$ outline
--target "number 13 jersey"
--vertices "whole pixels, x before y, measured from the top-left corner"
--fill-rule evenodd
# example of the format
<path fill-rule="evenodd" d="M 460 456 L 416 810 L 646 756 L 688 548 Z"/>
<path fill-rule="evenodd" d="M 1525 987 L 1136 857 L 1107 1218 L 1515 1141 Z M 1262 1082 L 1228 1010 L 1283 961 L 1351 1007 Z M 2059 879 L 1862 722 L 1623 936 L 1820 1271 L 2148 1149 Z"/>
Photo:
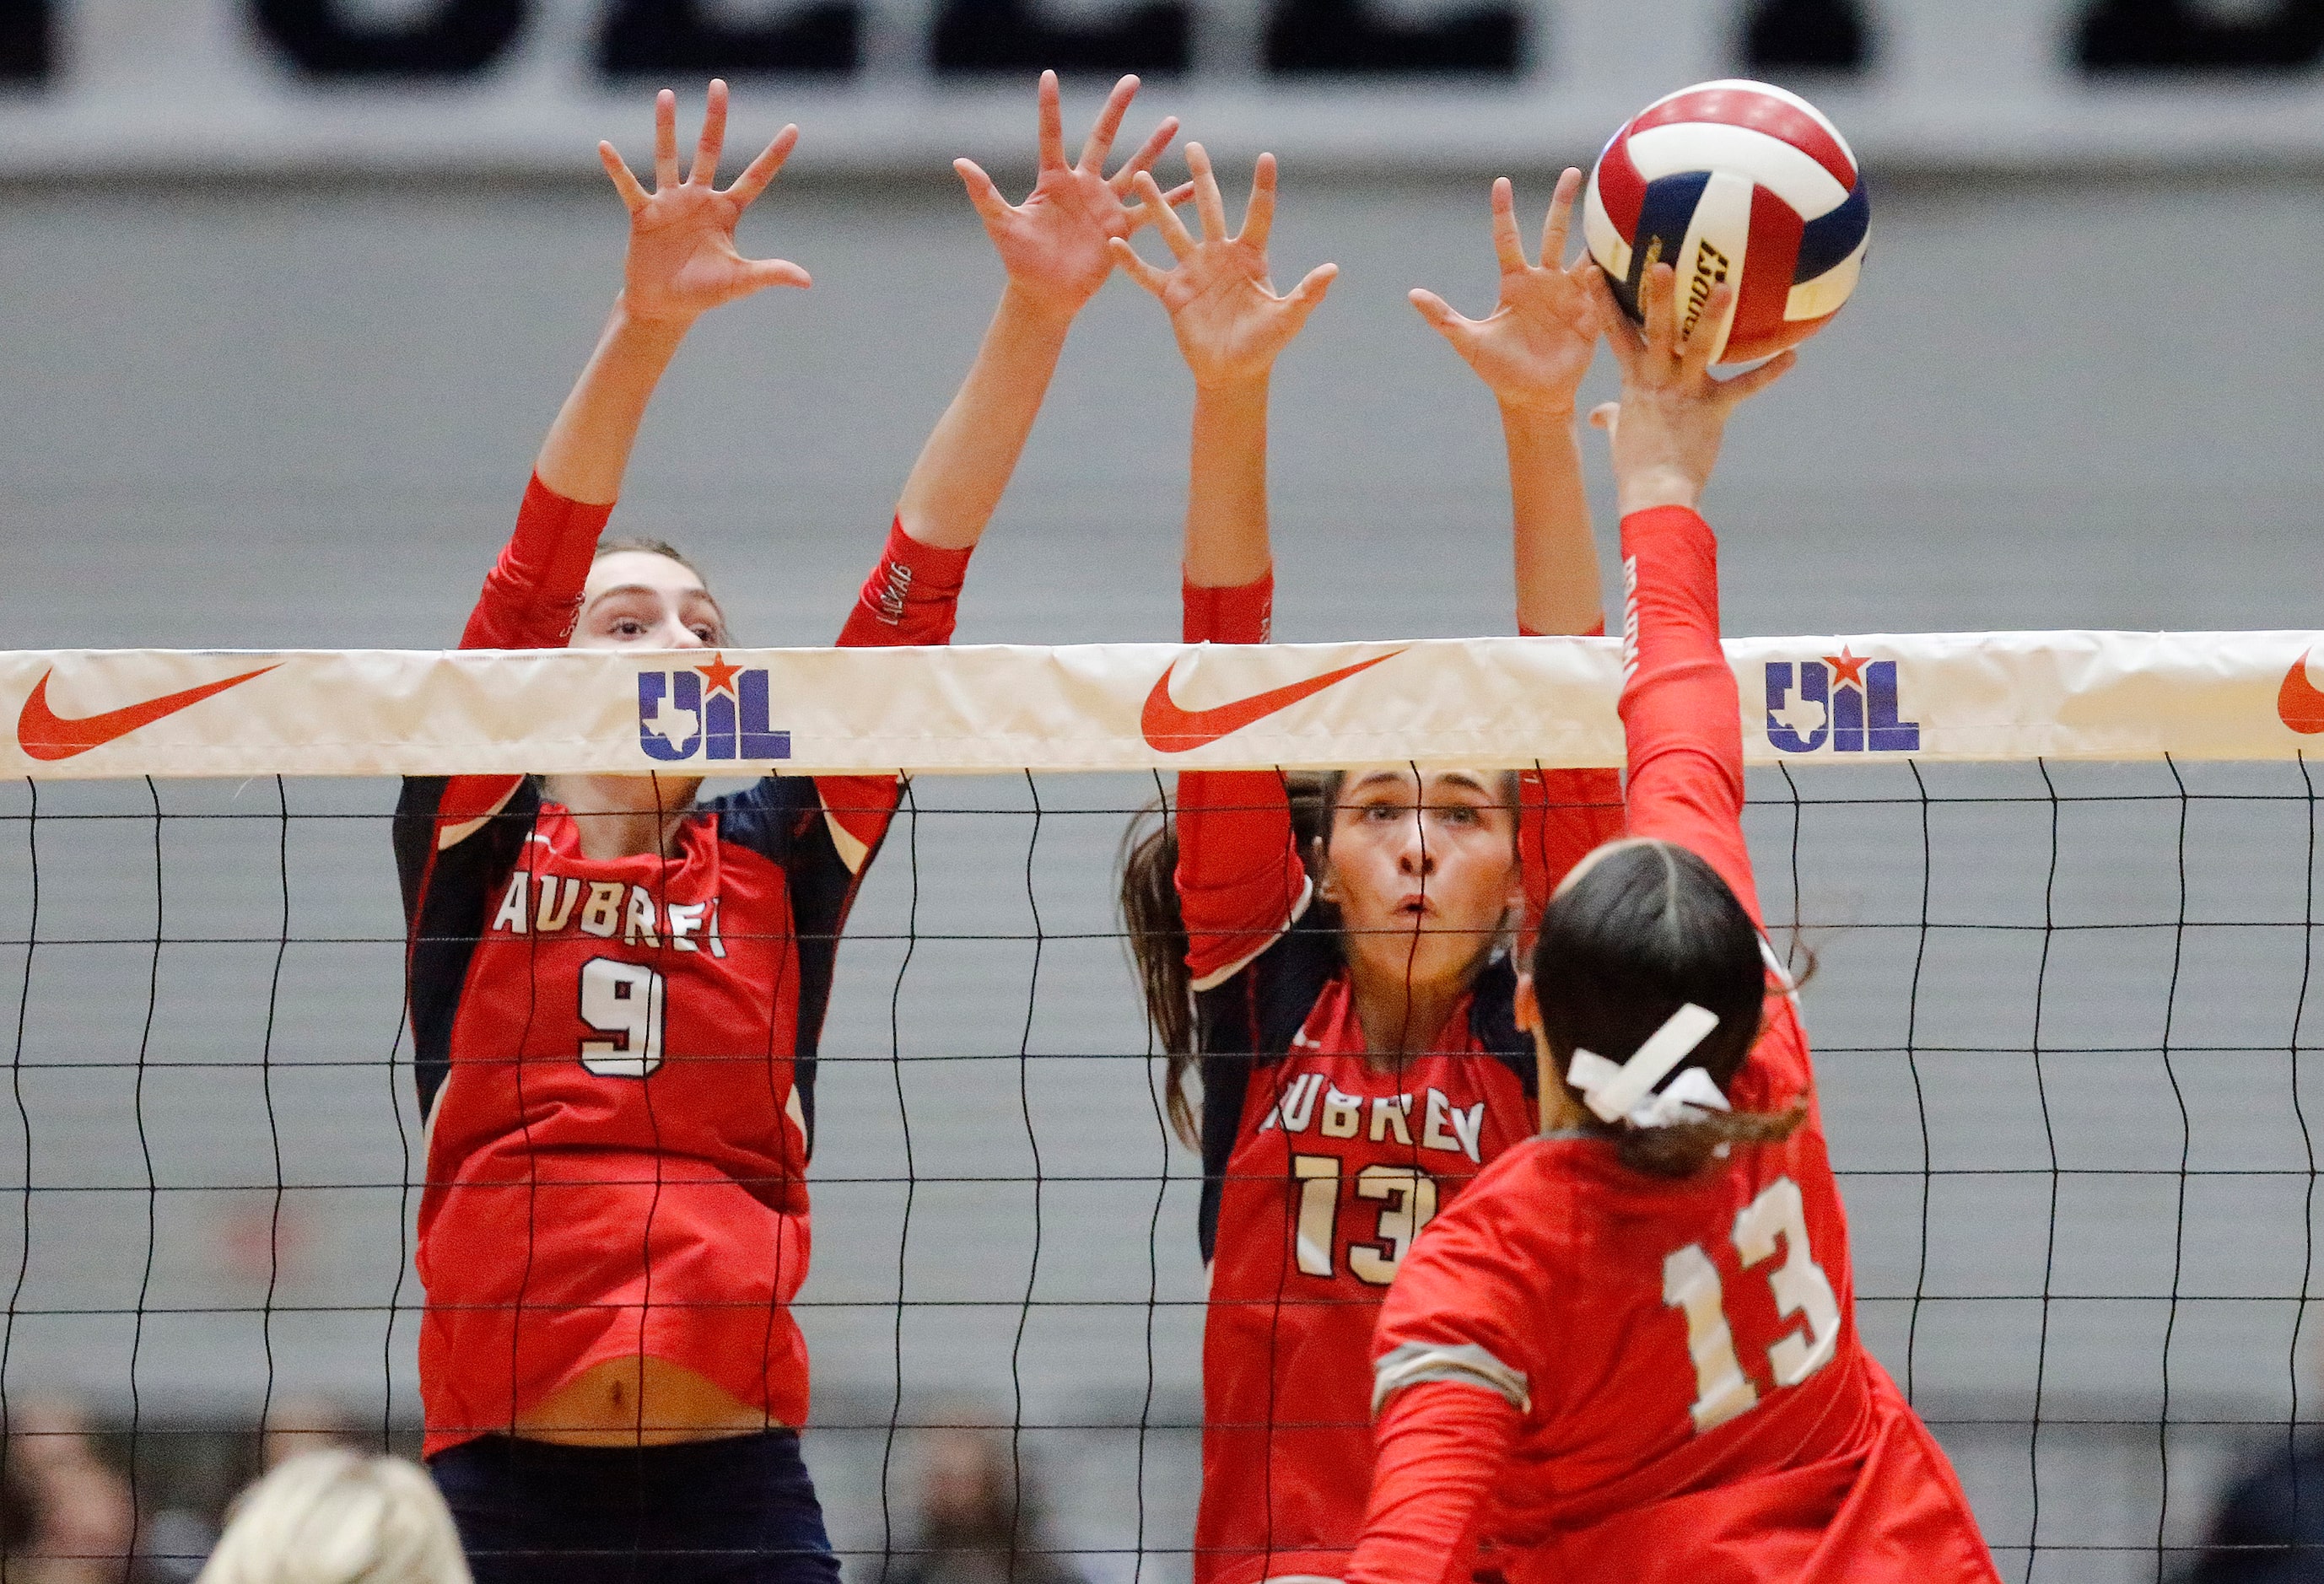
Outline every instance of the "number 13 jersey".
<path fill-rule="evenodd" d="M 1447 1023 L 1457 1048 L 1409 1057 L 1393 1070 L 1368 1060 L 1344 972 L 1329 982 L 1286 1054 L 1251 1074 L 1219 1195 L 1204 1349 L 1204 1497 L 1197 1528 L 1197 1578 L 1216 1584 L 1296 1575 L 1338 1577 L 1357 1538 L 1372 1459 L 1367 1360 L 1380 1303 L 1410 1241 L 1479 1170 L 1533 1131 L 1533 1108 L 1516 1070 L 1472 1033 L 1472 1002 L 1465 999 Z"/>

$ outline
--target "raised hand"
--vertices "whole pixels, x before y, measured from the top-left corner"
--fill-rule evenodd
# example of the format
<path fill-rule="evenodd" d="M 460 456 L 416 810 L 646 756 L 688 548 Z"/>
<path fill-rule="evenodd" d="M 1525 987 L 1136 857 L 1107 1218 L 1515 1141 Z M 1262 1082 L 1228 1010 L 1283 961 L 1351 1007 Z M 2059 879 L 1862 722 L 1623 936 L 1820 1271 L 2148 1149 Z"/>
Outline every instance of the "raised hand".
<path fill-rule="evenodd" d="M 1104 164 L 1140 81 L 1135 75 L 1120 78 L 1093 124 L 1075 163 L 1065 163 L 1059 83 L 1054 71 L 1042 73 L 1038 95 L 1039 170 L 1035 188 L 1021 205 L 1010 206 L 984 170 L 967 158 L 954 163 L 1002 261 L 1012 287 L 1046 309 L 1070 318 L 1103 285 L 1114 264 L 1110 244 L 1154 219 L 1152 207 L 1124 201 L 1137 177 L 1148 171 L 1176 134 L 1177 119 L 1166 116 L 1134 155 L 1109 178 Z M 1183 202 L 1192 189 L 1181 188 L 1167 202 Z"/>
<path fill-rule="evenodd" d="M 1576 391 L 1593 355 L 1600 324 L 1587 281 L 1599 269 L 1586 253 L 1569 265 L 1561 263 L 1566 246 L 1570 217 L 1582 180 L 1580 170 L 1569 168 L 1560 178 L 1543 228 L 1538 265 L 1526 260 L 1514 211 L 1513 188 L 1507 178 L 1496 180 L 1492 190 L 1492 231 L 1501 272 L 1496 309 L 1484 319 L 1467 319 L 1434 292 L 1416 288 L 1408 294 L 1414 306 L 1480 376 L 1505 407 L 1533 408 L 1565 415 L 1572 410 Z"/>
<path fill-rule="evenodd" d="M 1229 235 L 1222 197 L 1205 149 L 1191 143 L 1185 150 L 1203 237 L 1198 241 L 1171 209 L 1149 173 L 1139 172 L 1137 188 L 1176 263 L 1168 272 L 1149 265 L 1122 239 L 1111 243 L 1114 255 L 1135 281 L 1160 299 L 1169 313 L 1179 346 L 1198 386 L 1225 385 L 1262 378 L 1324 296 L 1338 267 L 1328 262 L 1311 271 L 1287 296 L 1276 294 L 1269 276 L 1267 250 L 1276 200 L 1276 162 L 1271 153 L 1259 155 L 1240 233 Z"/>
<path fill-rule="evenodd" d="M 709 309 L 772 286 L 807 287 L 812 283 L 807 271 L 784 260 L 746 260 L 735 250 L 734 231 L 742 213 L 771 182 L 798 141 L 797 125 L 787 125 L 726 190 L 714 188 L 727 117 L 728 88 L 722 79 L 709 84 L 706 115 L 690 171 L 680 180 L 677 143 L 675 95 L 666 88 L 656 97 L 656 190 L 648 194 L 610 143 L 600 143 L 598 153 L 631 215 L 631 234 L 624 270 L 623 307 L 634 319 L 684 325 Z"/>
<path fill-rule="evenodd" d="M 1601 277 L 1592 281 L 1591 293 L 1602 328 L 1623 373 L 1621 401 L 1595 408 L 1591 421 L 1609 434 L 1620 510 L 1626 514 L 1656 505 L 1696 506 L 1716 463 L 1726 421 L 1737 403 L 1769 386 L 1794 365 L 1796 355 L 1788 349 L 1754 369 L 1723 381 L 1710 374 L 1715 339 L 1709 327 L 1722 323 L 1735 290 L 1730 282 L 1716 285 L 1692 321 L 1698 335 L 1688 335 L 1683 325 L 1674 269 L 1659 262 L 1646 271 L 1638 293 L 1643 327 L 1631 325 Z"/>

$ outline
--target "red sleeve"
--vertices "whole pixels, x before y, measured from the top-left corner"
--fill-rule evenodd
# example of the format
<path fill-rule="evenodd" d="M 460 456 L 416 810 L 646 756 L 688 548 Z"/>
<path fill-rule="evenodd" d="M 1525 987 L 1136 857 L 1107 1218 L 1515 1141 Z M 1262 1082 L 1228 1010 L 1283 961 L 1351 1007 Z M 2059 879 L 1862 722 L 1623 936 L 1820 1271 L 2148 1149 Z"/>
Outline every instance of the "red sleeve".
<path fill-rule="evenodd" d="M 1284 779 L 1272 771 L 1185 771 L 1177 778 L 1178 861 L 1176 879 L 1188 937 L 1187 963 L 1196 988 L 1209 988 L 1259 953 L 1292 923 L 1306 894 L 1307 875 L 1297 851 Z M 1182 585 L 1185 642 L 1263 643 L 1271 633 L 1272 573 L 1247 585 L 1214 588 Z"/>
<path fill-rule="evenodd" d="M 1723 877 L 1756 922 L 1761 917 L 1740 818 L 1743 803 L 1741 710 L 1738 688 L 1720 641 L 1716 543 L 1704 520 L 1690 509 L 1665 506 L 1630 514 L 1622 522 L 1623 566 L 1629 612 L 1624 658 L 1625 683 L 1620 703 L 1628 748 L 1628 812 L 1630 834 L 1674 841 L 1701 855 Z"/>
<path fill-rule="evenodd" d="M 924 545 L 905 532 L 899 519 L 893 521 L 885 545 L 843 626 L 836 647 L 890 647 L 948 644 L 956 624 L 957 603 L 972 550 Z M 896 776 L 817 777 L 817 789 L 835 844 L 851 872 L 861 872 L 882 838 L 900 799 L 900 783 Z"/>
<path fill-rule="evenodd" d="M 1344 1576 L 1349 1584 L 1464 1584 L 1471 1571 L 1477 1524 L 1493 1480 L 1506 1460 L 1519 1425 L 1518 1410 L 1492 1392 L 1458 1384 L 1427 1384 L 1402 1391 L 1389 1400 L 1376 1423 L 1373 1479 L 1362 1534 Z"/>
<path fill-rule="evenodd" d="M 528 483 L 513 534 L 489 574 L 460 641 L 461 649 L 541 649 L 564 647 L 573 631 L 589 568 L 613 507 L 571 501 L 549 489 L 535 474 Z"/>
<path fill-rule="evenodd" d="M 1520 962 L 1529 954 L 1532 928 L 1555 889 L 1573 865 L 1594 848 L 1624 833 L 1625 821 L 1619 773 L 1610 769 L 1528 770 L 1521 774 L 1519 792 L 1519 856 L 1526 900 L 1526 924 L 1519 944 Z M 1604 637 L 1602 620 L 1586 632 L 1573 636 Z M 1520 636 L 1545 637 L 1521 623 Z"/>
<path fill-rule="evenodd" d="M 610 517 L 613 506 L 574 502 L 552 491 L 535 475 L 529 480 L 512 535 L 487 577 L 459 642 L 462 649 L 544 649 L 563 647 L 571 637 L 599 539 Z M 508 802 L 522 778 L 495 774 L 450 777 L 438 803 L 437 840 L 439 850 L 456 843 L 480 828 L 484 820 Z"/>
<path fill-rule="evenodd" d="M 924 545 L 905 532 L 899 519 L 893 522 L 886 543 L 839 635 L 836 647 L 882 647 L 947 644 L 955 626 L 957 603 L 972 550 Z"/>

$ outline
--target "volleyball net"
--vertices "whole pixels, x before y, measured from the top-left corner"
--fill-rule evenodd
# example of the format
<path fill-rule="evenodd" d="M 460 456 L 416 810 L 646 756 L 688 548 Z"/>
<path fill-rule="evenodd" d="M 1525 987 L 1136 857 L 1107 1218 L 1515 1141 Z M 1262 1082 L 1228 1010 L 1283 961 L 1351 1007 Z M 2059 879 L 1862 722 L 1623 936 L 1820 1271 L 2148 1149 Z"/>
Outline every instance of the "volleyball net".
<path fill-rule="evenodd" d="M 408 1449 L 418 1420 L 411 1221 L 424 1173 L 388 822 L 398 773 L 911 774 L 842 945 L 816 1088 L 814 1267 L 797 1303 L 817 1381 L 807 1451 L 851 1578 L 872 1580 L 920 1549 L 936 1438 L 982 1435 L 1022 1478 L 1021 1576 L 1054 1557 L 1093 1581 L 1185 1578 L 1198 1471 L 1204 1276 L 1194 1238 L 1200 1164 L 1169 1137 L 1156 1054 L 1113 901 L 1123 833 L 1185 768 L 1618 765 L 1620 649 L 1612 640 L 1493 640 L 1186 649 L 1171 645 L 696 653 L 0 653 L 0 1036 L 11 1055 L 0 1128 L 0 1409 L 21 1433 L 36 1402 L 71 1396 L 120 1435 L 152 1553 L 168 1549 L 156 1515 L 198 1508 L 241 1470 L 218 1441 L 289 1406 Z M 2320 692 L 2305 668 L 2313 633 L 1821 636 L 1729 642 L 1745 712 L 1750 833 L 1771 928 L 1819 959 L 1803 997 L 1833 1155 L 1848 1199 L 1864 1332 L 1951 1451 L 2008 1578 L 2152 1579 L 2181 1566 L 2228 1475 L 2313 1424 L 2324 1372 L 2302 1319 L 2316 1284 L 2313 1024 Z"/>

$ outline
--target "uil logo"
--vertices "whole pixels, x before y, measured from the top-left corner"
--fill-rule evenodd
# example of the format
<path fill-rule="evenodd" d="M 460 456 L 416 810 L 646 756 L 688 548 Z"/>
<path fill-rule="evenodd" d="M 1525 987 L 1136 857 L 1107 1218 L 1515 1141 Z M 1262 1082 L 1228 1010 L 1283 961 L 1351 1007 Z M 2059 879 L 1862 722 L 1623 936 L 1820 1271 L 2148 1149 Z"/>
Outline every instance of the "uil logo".
<path fill-rule="evenodd" d="M 768 672 L 762 668 L 742 668 L 724 663 L 720 654 L 710 662 L 695 668 L 638 674 L 639 741 L 642 752 L 658 761 L 785 760 L 790 757 L 789 732 L 769 729 L 770 689 Z"/>
<path fill-rule="evenodd" d="M 1920 747 L 1920 724 L 1900 719 L 1897 662 L 1854 657 L 1845 646 L 1840 655 L 1797 662 L 1774 661 L 1766 663 L 1766 730 L 1770 743 L 1780 751 L 1803 755 L 1829 748 L 1833 752 L 1915 752 Z"/>

